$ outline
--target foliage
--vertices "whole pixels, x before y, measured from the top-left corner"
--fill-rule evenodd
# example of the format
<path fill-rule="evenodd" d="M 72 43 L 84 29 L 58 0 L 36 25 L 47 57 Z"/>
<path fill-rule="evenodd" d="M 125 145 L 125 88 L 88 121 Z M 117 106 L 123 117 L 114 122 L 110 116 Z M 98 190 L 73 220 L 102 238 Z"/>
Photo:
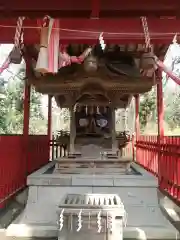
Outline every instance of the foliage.
<path fill-rule="evenodd" d="M 9 79 L 9 81 L 5 82 L 5 79 L 0 78 L 0 134 L 21 134 L 23 130 L 23 98 L 24 84 L 25 68 L 22 66 L 17 74 Z M 176 89 L 168 87 L 168 84 L 167 84 L 164 91 L 165 118 L 165 122 L 172 131 L 176 129 L 180 128 L 180 88 L 176 86 Z M 30 125 L 29 134 L 47 134 L 47 121 L 44 117 L 41 110 L 41 94 L 37 93 L 33 87 L 31 89 L 30 119 Z M 141 96 L 140 109 L 140 122 L 142 131 L 146 127 L 147 123 L 154 121 L 154 123 L 157 123 L 156 119 L 157 117 L 155 113 L 156 107 L 156 92 L 155 88 L 150 92 L 146 93 Z M 69 110 L 65 108 L 58 110 L 59 114 L 59 119 L 61 120 L 61 124 L 58 123 L 57 130 L 63 126 L 62 130 L 63 129 L 68 131 L 70 118 Z M 122 111 L 117 111 L 116 116 L 116 124 L 118 125 L 122 120 Z M 5 98 L 2 98 L 1 93 L 3 91 Z"/>
<path fill-rule="evenodd" d="M 180 127 L 180 91 L 179 86 L 175 91 L 171 92 L 169 91 L 171 90 L 167 90 L 166 93 L 165 103 L 166 107 L 165 112 L 165 120 L 169 125 L 170 129 L 172 130 L 176 128 Z"/>
<path fill-rule="evenodd" d="M 144 94 L 141 98 L 140 105 L 140 110 L 139 114 L 141 127 L 143 130 L 144 128 L 147 124 L 150 119 L 151 119 L 154 114 L 154 112 L 156 108 L 156 98 L 155 89 L 153 89 L 153 90 L 149 92 Z"/>
<path fill-rule="evenodd" d="M 179 86 L 176 86 L 176 88 L 166 85 L 164 88 L 164 117 L 164 124 L 165 130 L 169 135 L 169 129 L 171 132 L 180 128 L 180 90 Z M 145 130 L 144 129 L 149 122 L 150 124 L 151 122 L 150 127 L 151 128 L 155 125 L 151 125 L 153 122 L 156 126 L 157 124 L 157 117 L 154 113 L 157 107 L 156 104 L 156 92 L 154 88 L 152 91 L 144 94 L 141 99 L 140 106 L 140 111 L 139 116 L 140 114 L 140 120 L 141 130 Z M 155 115 L 154 117 L 152 116 Z"/>
<path fill-rule="evenodd" d="M 60 116 L 62 117 L 65 122 L 66 122 L 70 121 L 70 113 L 68 108 L 62 108 L 60 112 Z"/>
<path fill-rule="evenodd" d="M 3 92 L 4 94 L 4 98 L 0 99 L 0 106 L 1 110 L 0 115 L 0 133 L 3 134 L 22 134 L 23 130 L 23 101 L 24 83 L 25 69 L 23 66 L 16 75 L 5 84 L 5 87 Z M 47 132 L 46 129 L 47 129 L 46 122 L 42 114 L 41 109 L 41 103 L 40 99 L 41 95 L 38 93 L 32 88 L 31 91 L 30 114 L 31 118 L 30 119 L 30 128 L 29 130 L 30 134 L 38 134 L 36 133 L 42 134 Z M 1 83 L 5 80 L 1 79 Z"/>

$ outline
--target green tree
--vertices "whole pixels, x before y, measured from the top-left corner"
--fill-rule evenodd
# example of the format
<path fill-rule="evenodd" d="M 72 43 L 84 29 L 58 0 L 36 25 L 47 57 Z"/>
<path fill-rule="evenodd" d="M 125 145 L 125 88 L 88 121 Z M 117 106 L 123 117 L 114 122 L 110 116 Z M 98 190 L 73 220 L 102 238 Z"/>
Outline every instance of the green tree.
<path fill-rule="evenodd" d="M 165 95 L 164 106 L 165 104 L 165 120 L 168 124 L 171 129 L 172 130 L 176 128 L 180 127 L 180 89 L 178 88 L 175 90 L 167 89 L 164 95 Z"/>
<path fill-rule="evenodd" d="M 140 110 L 139 115 L 140 119 L 141 129 L 143 130 L 154 114 L 156 107 L 156 98 L 155 89 L 152 89 L 152 91 L 146 93 L 141 97 L 140 106 Z"/>
<path fill-rule="evenodd" d="M 0 115 L 0 133 L 3 134 L 21 134 L 23 130 L 23 100 L 24 96 L 23 91 L 24 93 L 25 73 L 25 69 L 23 65 L 22 67 L 17 74 L 9 81 L 8 82 L 4 90 L 4 94 L 5 98 L 0 99 L 0 106 L 1 110 Z M 41 110 L 41 94 L 37 93 L 33 87 L 32 87 L 31 91 L 31 95 L 30 116 L 31 116 L 30 121 L 30 134 L 43 134 L 47 132 L 46 120 L 45 120 Z"/>

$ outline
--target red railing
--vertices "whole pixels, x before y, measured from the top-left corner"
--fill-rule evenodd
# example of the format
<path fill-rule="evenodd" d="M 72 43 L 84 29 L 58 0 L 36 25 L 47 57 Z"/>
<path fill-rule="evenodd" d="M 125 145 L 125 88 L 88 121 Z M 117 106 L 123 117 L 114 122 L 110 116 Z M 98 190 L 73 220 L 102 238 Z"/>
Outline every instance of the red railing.
<path fill-rule="evenodd" d="M 29 174 L 38 169 L 49 162 L 49 153 L 50 155 L 49 148 L 49 141 L 48 136 L 44 135 L 31 135 L 30 137 L 29 135 L 28 153 L 28 167 L 27 165 L 28 174 Z"/>
<path fill-rule="evenodd" d="M 166 136 L 162 138 L 159 144 L 157 136 L 139 136 L 139 137 L 135 145 L 136 147 L 136 161 L 146 169 L 151 172 L 158 177 L 159 182 L 159 186 L 161 190 L 167 193 L 175 200 L 180 204 L 180 146 L 180 137 L 176 136 Z"/>
<path fill-rule="evenodd" d="M 28 148 L 26 148 L 23 135 L 11 135 L 9 136 L 5 135 L 1 135 L 0 138 L 0 207 L 3 207 L 7 200 L 26 185 L 26 181 L 27 175 L 31 173 L 43 165 L 45 165 L 49 160 L 49 142 L 47 136 L 29 136 L 28 141 Z"/>
<path fill-rule="evenodd" d="M 29 174 L 49 162 L 49 143 L 48 136 L 28 136 L 28 147 L 26 147 L 23 135 L 9 136 L 4 135 L 0 137 L 0 207 L 2 207 L 6 201 L 11 196 L 26 185 L 26 179 Z M 135 145 L 137 162 L 149 171 L 158 176 L 160 189 L 166 192 L 174 199 L 180 202 L 180 137 L 169 137 L 167 136 L 162 139 L 159 145 L 157 136 L 140 136 Z M 53 158 L 66 154 L 67 149 L 55 142 L 50 142 L 51 148 L 52 148 Z"/>
<path fill-rule="evenodd" d="M 135 145 L 136 147 L 136 158 L 137 162 L 141 165 L 147 170 L 151 172 L 156 175 L 158 174 L 158 147 L 157 136 L 139 136 L 138 140 L 137 140 Z"/>

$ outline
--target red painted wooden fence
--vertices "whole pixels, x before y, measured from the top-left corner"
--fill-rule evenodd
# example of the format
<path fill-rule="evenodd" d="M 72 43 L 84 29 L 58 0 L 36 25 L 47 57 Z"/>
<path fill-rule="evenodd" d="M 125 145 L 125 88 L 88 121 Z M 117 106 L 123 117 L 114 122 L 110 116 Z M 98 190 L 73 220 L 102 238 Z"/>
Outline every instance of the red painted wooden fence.
<path fill-rule="evenodd" d="M 33 136 L 29 136 L 28 145 L 27 151 L 25 144 L 24 139 L 22 135 L 1 135 L 0 138 L 0 207 L 3 207 L 5 202 L 13 195 L 21 189 L 26 185 L 26 181 L 27 175 L 31 173 L 47 163 L 49 160 L 49 141 L 47 136 L 39 136 L 35 135 Z"/>
<path fill-rule="evenodd" d="M 157 136 L 139 136 L 137 141 L 135 145 L 136 147 L 136 159 L 138 163 L 158 177 L 159 181 L 159 186 L 161 190 L 167 193 L 175 200 L 180 203 L 180 136 L 164 136 L 161 141 L 159 145 Z"/>
<path fill-rule="evenodd" d="M 49 162 L 49 149 L 50 151 L 49 144 L 50 144 L 49 141 L 48 136 L 44 135 L 31 135 L 30 137 L 29 135 L 28 153 L 28 163 L 27 168 L 28 174 L 29 174 L 38 169 Z"/>
<path fill-rule="evenodd" d="M 26 148 L 23 135 L 7 136 L 3 136 L 0 136 L 0 207 L 2 207 L 8 198 L 26 185 L 26 181 L 27 175 L 31 173 L 47 163 L 49 160 L 49 143 L 48 136 L 29 136 L 28 141 L 28 148 Z M 174 199 L 180 203 L 180 137 L 169 137 L 167 136 L 162 139 L 160 144 L 158 144 L 158 136 L 140 136 L 135 144 L 136 148 L 136 154 L 137 162 L 149 171 L 158 176 L 160 189 L 166 192 Z"/>

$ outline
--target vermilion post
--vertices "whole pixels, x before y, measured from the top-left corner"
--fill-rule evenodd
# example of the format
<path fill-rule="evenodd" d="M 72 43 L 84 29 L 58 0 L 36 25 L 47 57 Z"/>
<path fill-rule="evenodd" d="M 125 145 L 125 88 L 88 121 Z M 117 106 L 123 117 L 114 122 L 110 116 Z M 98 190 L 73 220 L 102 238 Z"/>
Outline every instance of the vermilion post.
<path fill-rule="evenodd" d="M 164 111 L 163 96 L 163 92 L 162 77 L 162 73 L 159 69 L 158 74 L 157 91 L 157 105 L 158 121 L 158 136 L 159 136 L 161 140 L 164 135 Z"/>
<path fill-rule="evenodd" d="M 52 96 L 50 95 L 48 95 L 48 124 L 47 133 L 49 141 L 49 144 L 51 139 L 51 135 L 52 121 Z"/>
<path fill-rule="evenodd" d="M 135 95 L 135 140 L 134 138 L 135 143 L 136 143 L 139 138 L 140 133 L 140 129 L 139 114 L 139 95 Z M 135 153 L 133 149 L 134 154 L 133 154 L 134 156 L 133 157 L 135 158 Z M 136 161 L 137 159 L 137 150 L 136 152 Z M 133 144 L 135 145 L 137 144 Z"/>
<path fill-rule="evenodd" d="M 157 140 L 158 148 L 158 175 L 159 185 L 161 185 L 161 176 L 163 171 L 162 166 L 163 168 L 163 163 L 161 161 L 161 145 L 164 135 L 164 122 L 163 124 L 164 118 L 164 113 L 163 96 L 163 92 L 162 75 L 162 71 L 160 70 L 158 70 L 157 89 L 157 105 L 158 123 L 158 136 Z"/>
<path fill-rule="evenodd" d="M 135 95 L 135 127 L 136 139 L 137 139 L 140 133 L 140 129 L 139 114 L 139 95 Z"/>
<path fill-rule="evenodd" d="M 28 77 L 29 65 L 28 61 L 26 61 L 26 78 L 24 88 L 24 114 L 23 129 L 24 147 L 24 155 L 23 164 L 25 168 L 26 174 L 27 176 L 28 174 L 28 149 L 29 131 L 29 127 L 30 109 L 30 99 L 31 87 L 27 80 Z M 26 176 L 25 177 L 26 179 Z"/>
<path fill-rule="evenodd" d="M 48 95 L 48 123 L 47 132 L 49 144 L 49 157 L 51 157 L 50 154 L 51 145 L 50 147 L 51 140 L 52 126 L 52 96 L 50 95 Z"/>

